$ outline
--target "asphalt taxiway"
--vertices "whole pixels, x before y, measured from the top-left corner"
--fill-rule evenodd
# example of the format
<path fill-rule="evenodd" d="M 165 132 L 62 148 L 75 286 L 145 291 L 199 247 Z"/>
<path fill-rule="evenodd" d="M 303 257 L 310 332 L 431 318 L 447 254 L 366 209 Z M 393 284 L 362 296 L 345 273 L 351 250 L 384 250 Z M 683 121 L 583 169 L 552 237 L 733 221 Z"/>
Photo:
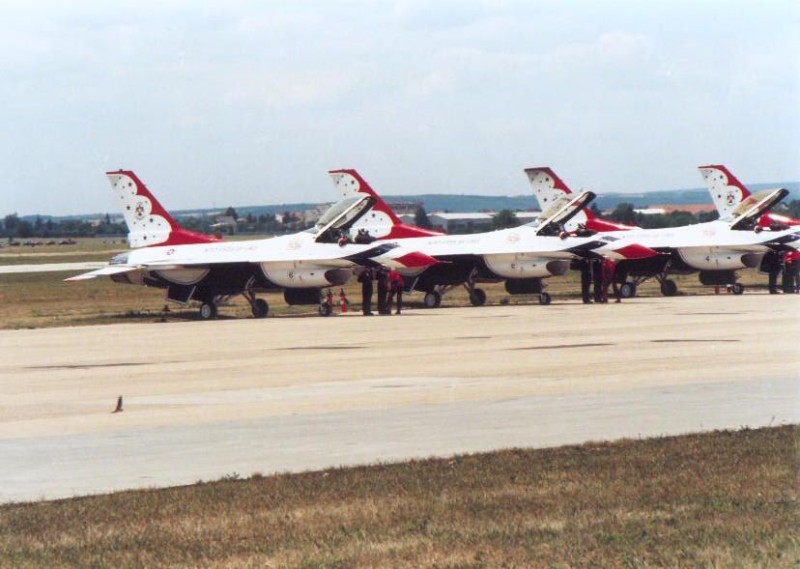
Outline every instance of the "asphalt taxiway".
<path fill-rule="evenodd" d="M 487 450 L 514 446 L 541 447 L 595 440 L 673 434 L 702 430 L 800 422 L 800 359 L 797 354 L 800 296 L 726 295 L 637 299 L 617 305 L 494 306 L 410 311 L 400 316 L 295 317 L 0 331 L 0 502 L 66 497 L 131 488 L 185 484 L 234 474 L 247 475 Z M 123 413 L 112 413 L 118 396 L 123 395 Z"/>

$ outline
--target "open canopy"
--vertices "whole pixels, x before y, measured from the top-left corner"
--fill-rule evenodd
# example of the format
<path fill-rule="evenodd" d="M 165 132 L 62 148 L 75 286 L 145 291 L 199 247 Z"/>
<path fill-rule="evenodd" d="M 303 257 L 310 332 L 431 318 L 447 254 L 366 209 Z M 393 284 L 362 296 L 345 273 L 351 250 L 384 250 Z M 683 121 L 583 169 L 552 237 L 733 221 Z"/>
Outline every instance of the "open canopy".
<path fill-rule="evenodd" d="M 330 207 L 319 219 L 315 226 L 308 231 L 316 235 L 315 242 L 333 242 L 345 234 L 356 221 L 373 207 L 376 201 L 373 197 L 366 194 L 360 194 L 341 200 Z"/>

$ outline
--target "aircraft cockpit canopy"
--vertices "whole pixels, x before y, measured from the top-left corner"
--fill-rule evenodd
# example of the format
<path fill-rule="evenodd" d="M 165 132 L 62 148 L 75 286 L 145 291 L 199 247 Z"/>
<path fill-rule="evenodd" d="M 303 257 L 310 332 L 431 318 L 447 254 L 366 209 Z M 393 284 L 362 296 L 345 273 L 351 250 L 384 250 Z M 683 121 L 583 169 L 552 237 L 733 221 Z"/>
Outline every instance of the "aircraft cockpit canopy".
<path fill-rule="evenodd" d="M 735 208 L 731 214 L 731 219 L 735 220 L 732 229 L 752 229 L 759 217 L 788 195 L 788 191 L 780 187 L 779 189 L 763 190 L 751 195 L 746 198 Z"/>
<path fill-rule="evenodd" d="M 536 228 L 539 235 L 556 235 L 563 231 L 563 225 L 571 219 L 587 206 L 596 196 L 591 191 L 585 191 L 576 196 L 572 195 L 564 195 L 555 200 L 530 226 Z"/>
<path fill-rule="evenodd" d="M 373 207 L 376 201 L 374 197 L 364 194 L 359 195 L 344 199 L 336 203 L 323 213 L 313 228 L 307 230 L 315 235 L 316 242 L 334 242 L 346 235 L 348 230 L 356 221 Z"/>

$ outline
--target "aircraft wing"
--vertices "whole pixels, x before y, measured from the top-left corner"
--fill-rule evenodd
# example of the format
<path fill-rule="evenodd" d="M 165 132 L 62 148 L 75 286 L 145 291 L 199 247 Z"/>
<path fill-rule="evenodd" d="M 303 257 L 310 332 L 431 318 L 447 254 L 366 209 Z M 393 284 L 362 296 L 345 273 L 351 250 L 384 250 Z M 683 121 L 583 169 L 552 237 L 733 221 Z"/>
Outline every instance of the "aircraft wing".
<path fill-rule="evenodd" d="M 160 271 L 205 268 L 220 264 L 272 264 L 283 265 L 294 262 L 312 266 L 332 268 L 346 268 L 354 265 L 371 266 L 383 266 L 387 268 L 417 270 L 439 263 L 436 259 L 415 249 L 391 243 L 377 243 L 370 245 L 349 245 L 342 247 L 331 244 L 319 244 L 313 250 L 301 249 L 295 251 L 271 250 L 266 252 L 252 251 L 228 251 L 231 255 L 220 254 L 206 255 L 197 254 L 174 259 L 160 258 L 132 263 L 111 264 L 96 270 L 65 279 L 70 282 L 137 271 Z"/>
<path fill-rule="evenodd" d="M 107 276 L 135 271 L 144 268 L 141 266 L 119 265 L 109 265 L 99 269 L 64 279 L 64 281 L 69 282 L 88 280 L 103 276 Z"/>

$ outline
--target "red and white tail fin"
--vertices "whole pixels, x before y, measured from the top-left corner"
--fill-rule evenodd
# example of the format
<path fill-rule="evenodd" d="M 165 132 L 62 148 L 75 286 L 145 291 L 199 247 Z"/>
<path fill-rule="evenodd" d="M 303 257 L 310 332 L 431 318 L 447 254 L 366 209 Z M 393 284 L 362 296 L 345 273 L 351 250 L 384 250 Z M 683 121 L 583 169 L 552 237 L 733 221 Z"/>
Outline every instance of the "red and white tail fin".
<path fill-rule="evenodd" d="M 534 168 L 526 168 L 525 172 L 527 175 L 535 196 L 539 203 L 539 206 L 542 211 L 546 211 L 553 203 L 562 197 L 573 193 L 571 189 L 559 178 L 551 168 L 547 167 L 538 167 Z"/>
<path fill-rule="evenodd" d="M 131 171 L 120 170 L 106 173 L 121 206 L 124 218 L 129 231 L 128 235 L 129 247 L 136 248 L 151 246 L 176 245 L 215 242 L 219 239 L 187 230 L 181 227 L 160 204 L 136 175 Z"/>
<path fill-rule="evenodd" d="M 403 223 L 392 210 L 361 176 L 353 168 L 329 171 L 331 179 L 343 198 L 353 197 L 359 194 L 367 194 L 373 197 L 377 202 L 370 212 L 363 216 L 352 226 L 352 230 L 366 229 L 372 237 L 379 239 L 390 239 L 437 236 L 443 234 L 438 232 Z"/>
<path fill-rule="evenodd" d="M 724 165 L 707 165 L 698 168 L 709 191 L 716 208 L 721 218 L 725 218 L 729 217 L 741 202 L 752 194 Z"/>
<path fill-rule="evenodd" d="M 547 167 L 525 168 L 527 175 L 540 209 L 545 212 L 555 201 L 574 192 L 565 184 L 551 168 Z M 589 209 L 583 209 L 572 218 L 566 225 L 567 230 L 574 230 L 579 224 L 590 230 L 600 232 L 616 231 L 633 229 L 633 227 L 602 219 L 597 216 Z"/>

